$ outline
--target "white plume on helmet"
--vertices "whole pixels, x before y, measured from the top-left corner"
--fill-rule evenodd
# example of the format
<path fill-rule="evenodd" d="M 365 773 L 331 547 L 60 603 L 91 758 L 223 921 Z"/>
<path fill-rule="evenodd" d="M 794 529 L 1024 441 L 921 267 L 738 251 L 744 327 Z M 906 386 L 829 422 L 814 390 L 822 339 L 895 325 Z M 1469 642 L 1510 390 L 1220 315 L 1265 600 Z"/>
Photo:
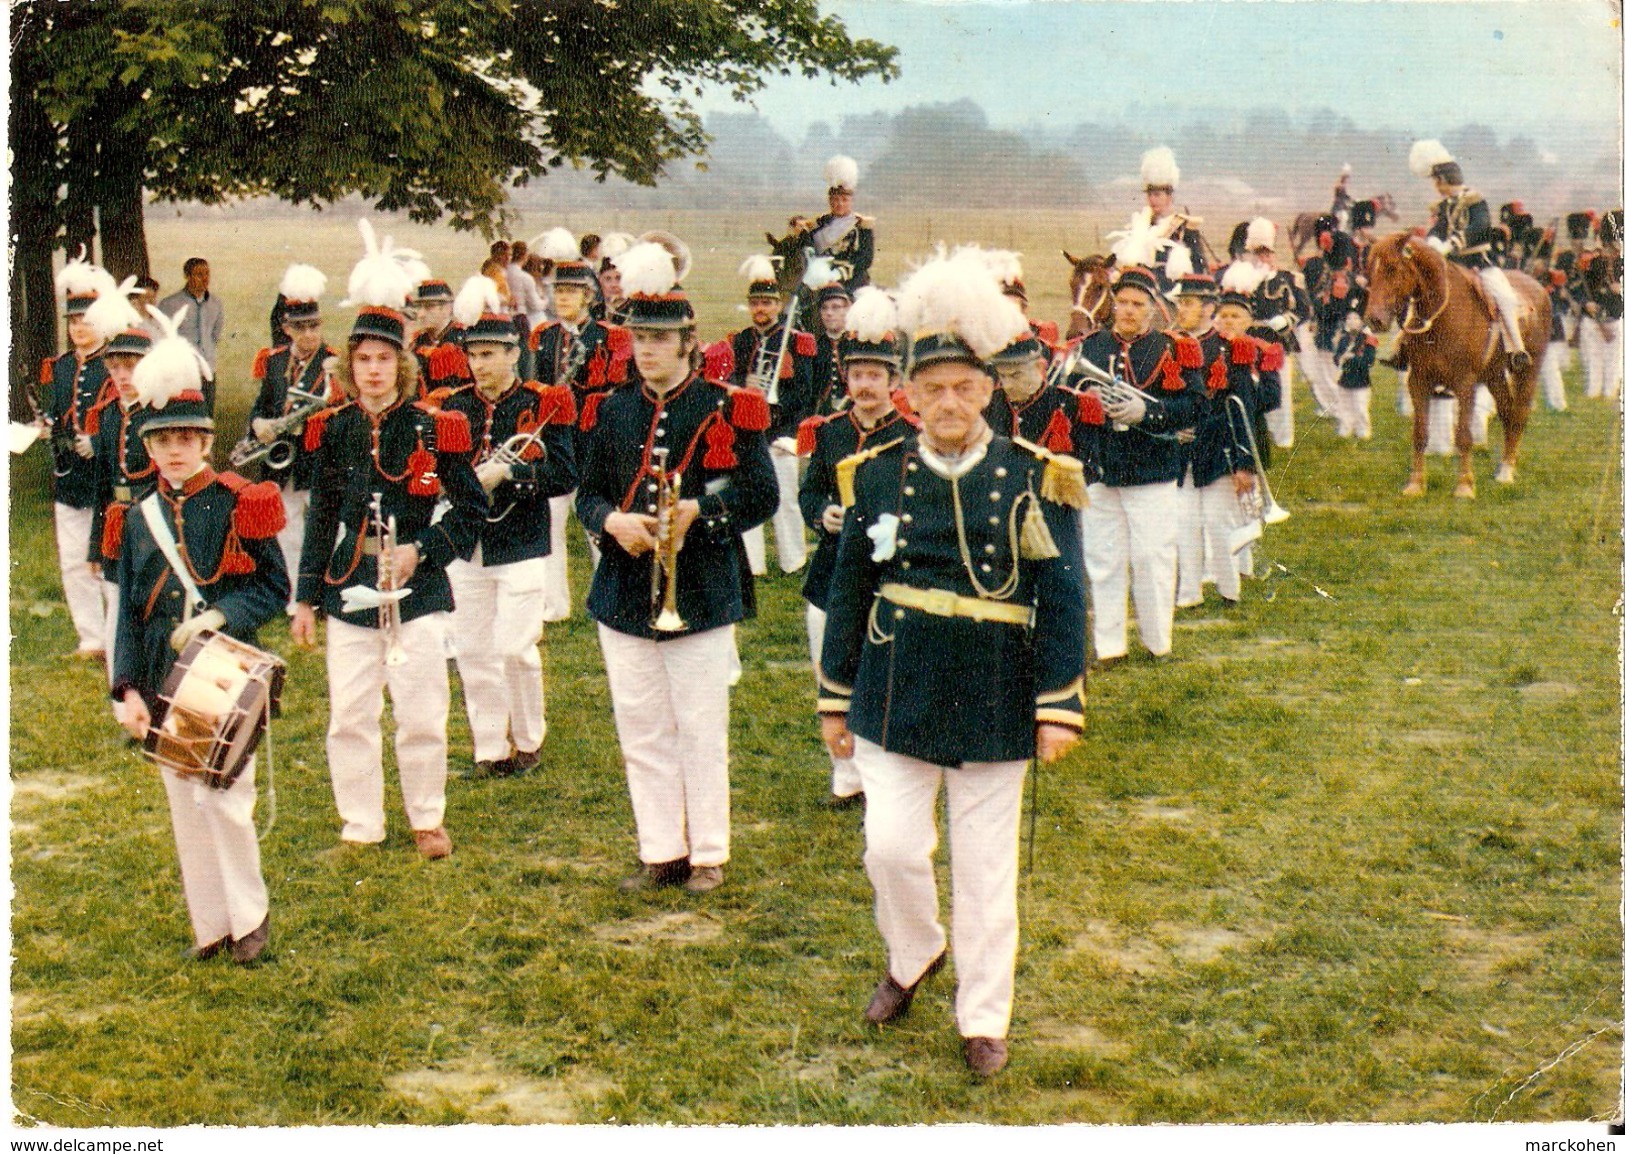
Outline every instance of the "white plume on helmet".
<path fill-rule="evenodd" d="M 1002 286 L 1021 280 L 1023 272 L 1019 253 L 1002 249 L 985 249 L 977 245 L 963 245 L 955 249 L 955 256 L 962 252 L 982 261 Z"/>
<path fill-rule="evenodd" d="M 1249 252 L 1264 249 L 1274 252 L 1276 239 L 1276 225 L 1266 218 L 1259 217 L 1249 222 L 1245 239 L 1245 247 Z"/>
<path fill-rule="evenodd" d="M 285 272 L 278 290 L 288 301 L 318 301 L 326 289 L 327 277 L 320 270 L 308 264 L 294 263 L 289 266 Z"/>
<path fill-rule="evenodd" d="M 66 296 L 104 295 L 117 290 L 117 283 L 105 269 L 86 260 L 86 249 L 82 244 L 78 252 L 55 276 L 55 288 Z"/>
<path fill-rule="evenodd" d="M 827 256 L 815 256 L 808 261 L 801 282 L 809 289 L 814 291 L 839 282 L 841 278 L 833 260 Z"/>
<path fill-rule="evenodd" d="M 1438 139 L 1426 139 L 1414 142 L 1409 155 L 1409 167 L 1417 177 L 1429 177 L 1437 165 L 1453 162 L 1455 160 Z"/>
<path fill-rule="evenodd" d="M 466 280 L 454 299 L 452 312 L 455 319 L 465 326 L 474 326 L 485 313 L 504 313 L 500 290 L 491 278 L 482 274 L 476 274 Z"/>
<path fill-rule="evenodd" d="M 411 250 L 397 250 L 394 255 L 399 260 L 408 279 L 414 290 L 425 282 L 433 278 L 433 274 L 428 264 L 415 254 L 407 255 Z"/>
<path fill-rule="evenodd" d="M 105 342 L 127 329 L 140 327 L 142 323 L 141 315 L 129 301 L 128 293 L 134 290 L 137 277 L 131 276 L 111 291 L 99 293 L 95 301 L 89 305 L 83 315 L 83 319 Z"/>
<path fill-rule="evenodd" d="M 1264 269 L 1248 261 L 1238 260 L 1229 265 L 1224 274 L 1220 286 L 1223 291 L 1252 295 L 1267 276 Z"/>
<path fill-rule="evenodd" d="M 1132 214 L 1127 227 L 1107 234 L 1107 239 L 1114 241 L 1111 250 L 1119 269 L 1136 265 L 1149 267 L 1154 264 L 1159 251 L 1171 243 L 1167 238 L 1158 235 L 1152 225 L 1152 211 L 1148 206 Z"/>
<path fill-rule="evenodd" d="M 846 316 L 845 331 L 860 341 L 873 344 L 884 340 L 889 333 L 895 332 L 898 322 L 896 305 L 888 294 L 878 286 L 868 285 L 858 289 Z"/>
<path fill-rule="evenodd" d="M 771 258 L 761 254 L 753 254 L 746 257 L 739 267 L 739 275 L 751 283 L 776 280 L 776 272 Z"/>
<path fill-rule="evenodd" d="M 191 306 L 182 306 L 172 319 L 151 305 L 146 310 L 162 333 L 134 369 L 133 385 L 141 402 L 158 411 L 182 392 L 201 390 L 203 381 L 210 376 L 207 364 L 198 350 L 179 333 L 179 327 Z"/>
<path fill-rule="evenodd" d="M 357 262 L 349 276 L 347 298 L 339 303 L 344 306 L 373 306 L 401 309 L 415 287 L 408 271 L 396 255 L 392 238 L 386 237 L 381 247 L 369 221 L 364 218 L 357 222 L 365 244 L 365 255 Z M 411 250 L 401 250 L 404 255 Z"/>
<path fill-rule="evenodd" d="M 829 159 L 825 165 L 824 174 L 827 186 L 831 188 L 840 188 L 850 191 L 855 191 L 858 181 L 858 167 L 856 161 L 846 155 L 838 155 Z"/>
<path fill-rule="evenodd" d="M 670 294 L 677 282 L 675 262 L 670 252 L 660 244 L 646 241 L 636 243 L 614 260 L 622 275 L 622 291 L 629 296 L 658 297 Z"/>
<path fill-rule="evenodd" d="M 1180 175 L 1173 151 L 1165 146 L 1159 146 L 1142 154 L 1140 170 L 1143 185 L 1147 187 L 1177 187 Z"/>
<path fill-rule="evenodd" d="M 1169 279 L 1176 282 L 1194 272 L 1194 266 L 1189 248 L 1184 244 L 1176 242 L 1170 246 L 1164 272 Z"/>
<path fill-rule="evenodd" d="M 1002 285 L 979 252 L 960 250 L 948 257 L 939 250 L 937 254 L 906 277 L 898 288 L 897 321 L 911 332 L 950 331 L 960 338 L 978 358 L 985 358 L 1001 350 L 1030 329 L 1018 303 L 1004 293 Z"/>
<path fill-rule="evenodd" d="M 599 244 L 599 256 L 604 259 L 615 260 L 637 243 L 636 237 L 626 232 L 611 232 L 602 237 Z"/>
<path fill-rule="evenodd" d="M 554 227 L 532 239 L 529 243 L 530 250 L 544 259 L 556 262 L 580 260 L 581 256 L 579 243 L 570 231 L 562 227 Z"/>

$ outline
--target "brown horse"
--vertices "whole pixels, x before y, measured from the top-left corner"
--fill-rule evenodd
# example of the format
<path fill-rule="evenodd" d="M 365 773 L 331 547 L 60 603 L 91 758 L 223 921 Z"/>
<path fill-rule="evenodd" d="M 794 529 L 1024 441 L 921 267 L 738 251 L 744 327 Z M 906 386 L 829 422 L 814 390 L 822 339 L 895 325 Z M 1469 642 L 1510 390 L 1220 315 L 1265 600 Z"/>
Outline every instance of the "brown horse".
<path fill-rule="evenodd" d="M 1305 247 L 1314 248 L 1317 240 L 1315 222 L 1326 213 L 1304 212 L 1295 217 L 1288 233 L 1294 259 L 1302 263 L 1301 252 Z M 1388 193 L 1382 193 L 1370 200 L 1377 219 L 1384 217 L 1394 220 L 1399 219 L 1394 197 Z"/>
<path fill-rule="evenodd" d="M 1063 255 L 1072 267 L 1069 286 L 1072 299 L 1069 323 L 1065 333 L 1065 339 L 1081 338 L 1111 326 L 1113 318 L 1113 298 L 1111 274 L 1116 259 L 1114 255 L 1093 254 L 1080 259 L 1063 250 Z"/>
<path fill-rule="evenodd" d="M 1477 384 L 1482 381 L 1491 391 L 1503 429 L 1503 454 L 1495 480 L 1509 485 L 1514 479 L 1520 442 L 1528 419 L 1551 326 L 1550 303 L 1544 291 L 1531 277 L 1512 270 L 1506 276 L 1527 307 L 1519 322 L 1531 364 L 1520 372 L 1510 369 L 1497 321 L 1493 320 L 1481 285 L 1460 266 L 1448 262 L 1421 239 L 1401 231 L 1372 244 L 1365 264 L 1370 289 L 1365 318 L 1380 333 L 1397 317 L 1402 329 L 1402 350 L 1409 363 L 1408 389 L 1414 409 L 1412 470 L 1404 495 L 1419 496 L 1426 488 L 1424 456 L 1430 395 L 1435 385 L 1448 389 L 1457 400 L 1455 439 L 1460 463 L 1456 497 L 1472 498 L 1476 493 L 1471 461 L 1471 416 Z"/>

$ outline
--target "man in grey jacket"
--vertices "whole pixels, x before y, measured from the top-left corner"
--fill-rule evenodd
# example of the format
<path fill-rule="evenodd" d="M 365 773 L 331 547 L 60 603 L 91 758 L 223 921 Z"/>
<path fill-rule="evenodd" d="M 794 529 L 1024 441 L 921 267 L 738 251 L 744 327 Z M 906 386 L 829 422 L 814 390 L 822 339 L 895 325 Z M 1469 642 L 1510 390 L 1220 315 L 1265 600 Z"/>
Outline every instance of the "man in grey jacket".
<path fill-rule="evenodd" d="M 210 292 L 210 266 L 203 257 L 191 257 L 183 265 L 185 284 L 181 290 L 162 299 L 157 308 L 172 318 L 185 306 L 188 312 L 179 327 L 179 332 L 198 349 L 209 366 L 211 379 L 204 382 L 204 390 L 211 414 L 214 407 L 214 382 L 217 347 L 222 334 L 224 321 L 223 304 L 220 298 Z"/>

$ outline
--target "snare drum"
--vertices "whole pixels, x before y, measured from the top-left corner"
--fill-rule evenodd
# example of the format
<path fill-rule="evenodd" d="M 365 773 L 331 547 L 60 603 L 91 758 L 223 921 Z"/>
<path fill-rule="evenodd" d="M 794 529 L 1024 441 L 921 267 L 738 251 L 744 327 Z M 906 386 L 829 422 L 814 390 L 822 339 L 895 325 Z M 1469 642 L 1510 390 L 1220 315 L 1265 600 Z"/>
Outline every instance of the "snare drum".
<path fill-rule="evenodd" d="M 143 751 L 150 760 L 184 777 L 201 779 L 214 789 L 227 789 L 245 769 L 264 732 L 269 719 L 278 709 L 286 668 L 283 659 L 219 632 L 203 631 L 188 644 L 165 679 L 153 721 L 144 740 Z"/>

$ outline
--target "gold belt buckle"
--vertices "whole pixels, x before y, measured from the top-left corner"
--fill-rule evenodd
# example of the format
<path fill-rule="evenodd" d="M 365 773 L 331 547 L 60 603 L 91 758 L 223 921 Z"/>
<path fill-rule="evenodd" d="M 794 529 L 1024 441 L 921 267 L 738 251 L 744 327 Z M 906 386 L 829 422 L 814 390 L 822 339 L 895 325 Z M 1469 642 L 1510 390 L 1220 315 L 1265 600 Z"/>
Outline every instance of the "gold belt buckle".
<path fill-rule="evenodd" d="M 114 486 L 113 491 L 113 497 L 115 501 L 126 504 L 130 503 L 132 499 L 132 489 L 128 486 Z"/>
<path fill-rule="evenodd" d="M 959 597 L 951 591 L 933 588 L 920 591 L 921 602 L 919 608 L 930 614 L 948 617 L 954 617 Z"/>

